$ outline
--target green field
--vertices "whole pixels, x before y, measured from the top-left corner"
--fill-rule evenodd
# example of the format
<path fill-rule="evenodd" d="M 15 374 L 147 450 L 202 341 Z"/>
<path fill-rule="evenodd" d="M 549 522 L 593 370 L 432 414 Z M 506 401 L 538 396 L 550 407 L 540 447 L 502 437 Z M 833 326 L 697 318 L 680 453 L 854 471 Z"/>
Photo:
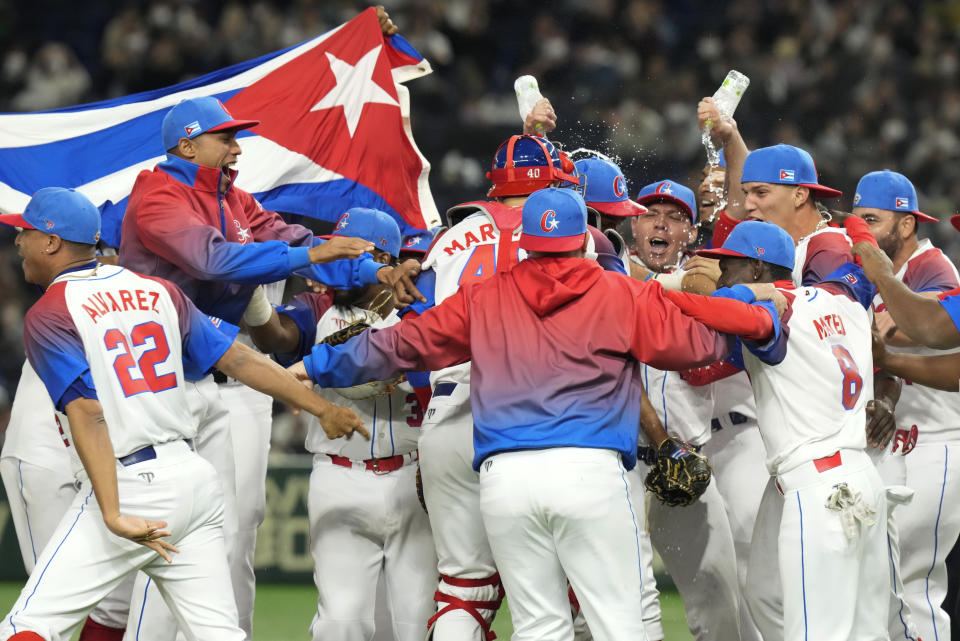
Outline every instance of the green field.
<path fill-rule="evenodd" d="M 308 638 L 306 631 L 315 607 L 316 592 L 313 586 L 299 585 L 258 585 L 255 615 L 254 638 L 258 641 L 291 641 Z M 666 592 L 661 595 L 665 636 L 666 641 L 688 641 L 692 638 L 686 628 L 684 610 L 679 596 L 674 592 Z M 0 582 L 0 611 L 7 613 L 15 600 L 22 585 L 9 582 Z M 505 605 L 499 613 L 494 628 L 500 640 L 507 641 L 510 637 L 511 627 L 509 611 Z"/>

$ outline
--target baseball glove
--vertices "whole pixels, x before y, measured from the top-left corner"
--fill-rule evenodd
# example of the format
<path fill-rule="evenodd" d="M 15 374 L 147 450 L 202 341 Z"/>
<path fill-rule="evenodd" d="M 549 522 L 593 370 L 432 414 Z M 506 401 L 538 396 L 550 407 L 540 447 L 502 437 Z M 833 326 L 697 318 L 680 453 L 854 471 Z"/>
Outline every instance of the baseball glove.
<path fill-rule="evenodd" d="M 707 490 L 712 474 L 712 470 L 706 458 L 694 451 L 689 445 L 674 437 L 669 437 L 658 447 L 656 454 L 656 459 L 645 480 L 645 487 L 663 503 L 669 506 L 687 506 L 693 503 Z"/>
<path fill-rule="evenodd" d="M 386 381 L 374 381 L 346 388 L 332 388 L 338 395 L 351 400 L 362 400 L 393 392 L 393 386 L 400 381 L 400 377 Z M 336 331 L 323 338 L 320 342 L 332 345 L 338 345 L 344 343 L 353 337 L 369 329 L 370 325 L 365 320 L 359 320 Z"/>

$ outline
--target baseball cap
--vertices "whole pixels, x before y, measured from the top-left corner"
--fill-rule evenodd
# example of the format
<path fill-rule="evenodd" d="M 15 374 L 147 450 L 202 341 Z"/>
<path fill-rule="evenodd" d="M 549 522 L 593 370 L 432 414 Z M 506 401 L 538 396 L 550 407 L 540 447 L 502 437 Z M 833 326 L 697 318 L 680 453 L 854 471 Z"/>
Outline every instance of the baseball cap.
<path fill-rule="evenodd" d="M 529 251 L 552 252 L 565 252 L 575 250 L 582 246 L 587 228 L 586 221 L 586 206 L 580 194 L 572 190 L 552 187 L 534 192 L 525 202 L 522 209 L 522 232 L 519 243 L 520 247 Z"/>
<path fill-rule="evenodd" d="M 886 170 L 871 172 L 862 177 L 858 183 L 853 202 L 854 207 L 864 207 L 912 214 L 916 217 L 918 222 L 940 222 L 937 218 L 925 214 L 919 211 L 916 191 L 911 181 L 902 174 Z"/>
<path fill-rule="evenodd" d="M 201 134 L 233 129 L 246 129 L 259 125 L 260 121 L 234 119 L 220 100 L 210 96 L 182 100 L 168 111 L 163 119 L 161 131 L 164 150 L 169 150 L 175 147 L 181 138 L 194 138 Z"/>
<path fill-rule="evenodd" d="M 331 235 L 360 238 L 372 242 L 377 248 L 388 253 L 394 257 L 398 256 L 401 246 L 401 237 L 399 228 L 395 220 L 388 214 L 382 211 L 369 208 L 355 207 L 349 209 L 340 216 Z"/>
<path fill-rule="evenodd" d="M 574 163 L 577 172 L 580 178 L 584 199 L 587 205 L 604 214 L 621 217 L 631 217 L 646 213 L 646 208 L 639 204 L 629 199 L 626 181 L 622 172 L 616 164 L 606 159 L 595 157 L 580 159 Z"/>
<path fill-rule="evenodd" d="M 41 231 L 45 233 L 59 236 L 64 240 L 93 245 L 99 240 L 101 220 L 99 211 L 86 196 L 72 189 L 56 187 L 47 187 L 37 191 L 28 203 L 22 214 L 12 214 L 0 215 L 0 224 Z"/>
<path fill-rule="evenodd" d="M 399 251 L 423 253 L 426 253 L 434 237 L 434 232 L 431 230 L 417 230 L 416 233 L 410 234 L 404 237 Z"/>
<path fill-rule="evenodd" d="M 802 186 L 809 188 L 818 198 L 839 198 L 843 192 L 819 184 L 813 159 L 805 150 L 789 145 L 779 144 L 774 146 L 757 149 L 749 153 L 744 162 L 741 183 L 756 182 Z"/>
<path fill-rule="evenodd" d="M 710 258 L 736 257 L 756 259 L 792 270 L 794 266 L 795 254 L 795 247 L 793 239 L 785 230 L 771 223 L 760 221 L 745 221 L 736 225 L 721 248 L 700 250 L 696 254 Z"/>
<path fill-rule="evenodd" d="M 640 204 L 645 205 L 665 201 L 676 204 L 690 215 L 693 223 L 697 223 L 697 208 L 696 199 L 693 191 L 683 185 L 671 180 L 662 180 L 647 185 L 641 189 L 636 200 Z"/>

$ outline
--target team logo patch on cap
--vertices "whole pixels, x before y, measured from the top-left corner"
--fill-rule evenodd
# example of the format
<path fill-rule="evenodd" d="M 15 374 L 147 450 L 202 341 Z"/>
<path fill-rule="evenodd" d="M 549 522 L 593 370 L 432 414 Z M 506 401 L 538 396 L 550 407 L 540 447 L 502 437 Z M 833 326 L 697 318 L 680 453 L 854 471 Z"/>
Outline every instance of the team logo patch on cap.
<path fill-rule="evenodd" d="M 339 218 L 335 226 L 334 231 L 339 231 L 345 228 L 348 224 L 349 212 L 346 212 Z"/>
<path fill-rule="evenodd" d="M 786 169 L 780 169 L 779 178 L 780 180 L 795 181 L 795 171 Z"/>
<path fill-rule="evenodd" d="M 54 228 L 55 224 L 53 221 L 49 220 L 45 220 L 45 227 L 48 231 Z"/>
<path fill-rule="evenodd" d="M 192 123 L 185 125 L 184 129 L 188 138 L 196 133 L 201 129 L 200 125 L 198 121 L 191 122 Z"/>
<path fill-rule="evenodd" d="M 861 195 L 858 193 L 856 193 L 853 200 L 853 204 L 855 205 L 859 204 L 859 203 L 861 199 Z"/>
<path fill-rule="evenodd" d="M 411 236 L 406 239 L 405 246 L 407 247 L 411 247 L 419 244 L 421 240 L 421 236 Z"/>
<path fill-rule="evenodd" d="M 625 193 L 625 188 L 624 181 L 623 177 L 619 176 L 614 177 L 613 185 L 613 189 L 614 193 L 618 198 L 622 198 Z"/>
<path fill-rule="evenodd" d="M 380 240 L 380 244 L 381 246 L 385 246 L 387 245 L 387 241 L 386 239 L 381 237 Z"/>
<path fill-rule="evenodd" d="M 895 209 L 909 209 L 909 199 L 904 197 L 895 197 Z"/>
<path fill-rule="evenodd" d="M 671 195 L 673 192 L 671 185 L 669 182 L 666 181 L 657 186 L 655 193 L 660 194 L 664 194 Z"/>
<path fill-rule="evenodd" d="M 755 247 L 756 254 L 759 256 L 764 256 L 765 254 L 765 249 L 761 247 Z"/>
<path fill-rule="evenodd" d="M 551 232 L 555 230 L 560 222 L 556 220 L 556 212 L 552 209 L 544 212 L 540 220 L 541 229 L 546 232 Z"/>

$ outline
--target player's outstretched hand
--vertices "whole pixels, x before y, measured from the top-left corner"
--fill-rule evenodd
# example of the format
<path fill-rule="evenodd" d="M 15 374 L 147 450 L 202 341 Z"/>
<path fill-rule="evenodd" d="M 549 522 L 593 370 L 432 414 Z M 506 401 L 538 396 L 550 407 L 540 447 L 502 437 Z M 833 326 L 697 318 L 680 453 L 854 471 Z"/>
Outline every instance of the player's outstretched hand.
<path fill-rule="evenodd" d="M 356 432 L 362 435 L 366 440 L 370 440 L 370 434 L 363 421 L 350 409 L 330 402 L 325 410 L 316 414 L 321 426 L 328 438 L 335 439 L 344 436 L 348 437 Z"/>
<path fill-rule="evenodd" d="M 759 301 L 771 301 L 774 305 L 777 311 L 778 315 L 782 316 L 788 306 L 788 302 L 785 296 L 771 283 L 751 283 L 744 285 L 753 291 L 755 298 Z"/>
<path fill-rule="evenodd" d="M 171 536 L 171 532 L 161 528 L 167 528 L 167 523 L 163 521 L 151 521 L 141 517 L 118 514 L 112 518 L 104 517 L 105 523 L 110 531 L 116 535 L 128 539 L 155 551 L 169 563 L 173 562 L 169 552 L 180 553 L 177 548 L 162 538 Z"/>
<path fill-rule="evenodd" d="M 694 256 L 681 267 L 684 272 L 681 288 L 685 292 L 704 295 L 709 295 L 716 290 L 716 282 L 720 277 L 719 260 L 707 258 L 702 256 Z"/>
<path fill-rule="evenodd" d="M 557 116 L 549 100 L 545 98 L 541 98 L 536 103 L 533 109 L 526 117 L 524 121 L 523 132 L 525 134 L 544 135 L 555 130 L 557 125 Z"/>
<path fill-rule="evenodd" d="M 359 238 L 339 236 L 334 236 L 325 242 L 310 249 L 309 253 L 310 261 L 315 264 L 332 262 L 336 260 L 357 258 L 367 252 L 372 252 L 375 247 L 373 243 Z"/>
<path fill-rule="evenodd" d="M 398 32 L 398 28 L 391 20 L 383 5 L 376 5 L 377 15 L 382 33 L 387 36 L 392 36 Z"/>
<path fill-rule="evenodd" d="M 719 110 L 714 102 L 712 97 L 705 97 L 699 102 L 697 112 L 699 126 L 701 130 L 708 130 L 712 138 L 724 145 L 732 138 L 737 129 L 736 122 L 731 118 L 725 118 L 721 117 Z"/>
<path fill-rule="evenodd" d="M 426 298 L 415 286 L 413 280 L 420 272 L 420 263 L 415 259 L 408 259 L 396 267 L 383 267 L 377 273 L 377 277 L 380 282 L 388 285 L 393 288 L 396 301 L 401 306 L 412 304 L 416 300 L 426 303 Z"/>
<path fill-rule="evenodd" d="M 893 277 L 894 273 L 892 263 L 888 256 L 874 244 L 864 241 L 853 243 L 851 253 L 860 258 L 862 267 L 868 279 L 875 282 L 882 277 Z"/>

